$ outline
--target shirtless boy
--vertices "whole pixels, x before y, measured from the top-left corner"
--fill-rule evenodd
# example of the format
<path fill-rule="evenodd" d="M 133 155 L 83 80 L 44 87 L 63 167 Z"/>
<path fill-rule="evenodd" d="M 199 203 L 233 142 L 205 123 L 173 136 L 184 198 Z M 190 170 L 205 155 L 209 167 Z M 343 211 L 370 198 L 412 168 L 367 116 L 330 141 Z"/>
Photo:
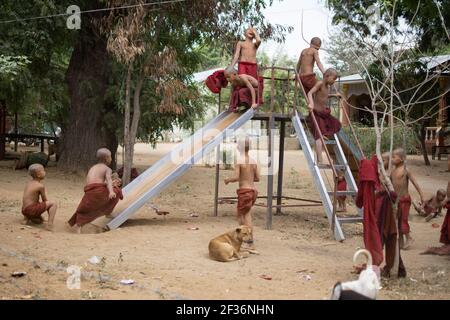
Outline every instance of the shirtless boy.
<path fill-rule="evenodd" d="M 247 87 L 250 91 L 252 99 L 252 103 L 251 107 L 256 108 L 258 107 L 256 94 L 256 90 L 259 85 L 258 81 L 252 76 L 245 74 L 239 74 L 233 67 L 228 67 L 225 71 L 225 76 L 227 81 L 231 83 L 233 87 Z"/>
<path fill-rule="evenodd" d="M 323 75 L 325 70 L 320 60 L 319 54 L 319 50 L 321 46 L 321 39 L 317 37 L 313 37 L 310 43 L 310 47 L 302 51 L 297 65 L 297 71 L 300 77 L 300 81 L 302 82 L 306 95 L 313 88 L 317 81 L 316 76 L 313 70 L 315 62 Z"/>
<path fill-rule="evenodd" d="M 237 191 L 238 198 L 237 211 L 238 225 L 246 225 L 253 230 L 251 214 L 250 211 L 256 200 L 258 193 L 253 182 L 259 182 L 260 180 L 259 169 L 257 163 L 249 157 L 250 143 L 249 137 L 244 140 L 246 141 L 240 141 L 238 147 L 240 154 L 239 160 L 235 167 L 235 172 L 234 177 L 228 178 L 224 180 L 225 184 L 239 182 L 239 188 Z M 252 240 L 244 244 L 243 249 L 247 250 L 251 253 L 256 253 L 254 247 L 252 238 Z"/>
<path fill-rule="evenodd" d="M 422 203 L 424 202 L 424 197 L 421 189 L 412 173 L 407 169 L 405 164 L 406 158 L 406 153 L 404 149 L 400 148 L 393 151 L 392 158 L 392 163 L 394 167 L 391 173 L 391 180 L 395 191 L 398 197 L 398 216 L 400 221 L 399 236 L 402 249 L 408 249 L 412 241 L 410 234 L 410 228 L 408 220 L 411 203 L 411 197 L 409 193 L 409 182 L 410 180 L 418 192 Z M 402 239 L 404 235 L 406 239 Z"/>
<path fill-rule="evenodd" d="M 117 187 L 113 187 L 112 174 L 112 170 L 108 167 L 111 163 L 111 153 L 107 148 L 102 148 L 97 151 L 97 159 L 98 163 L 91 167 L 87 175 L 86 181 L 86 185 L 84 189 L 85 193 L 76 211 L 69 221 L 69 225 L 73 227 L 76 233 L 81 233 L 81 227 L 86 224 L 102 216 L 111 214 L 118 201 L 122 198 L 121 190 Z M 116 178 L 116 184 L 119 182 Z"/>
<path fill-rule="evenodd" d="M 43 166 L 39 164 L 32 164 L 28 170 L 32 180 L 27 183 L 24 190 L 23 197 L 22 213 L 24 216 L 23 224 L 28 224 L 29 221 L 39 224 L 43 222 L 41 215 L 46 211 L 48 212 L 48 222 L 46 228 L 47 230 L 52 231 L 57 208 L 56 204 L 54 202 L 48 201 L 45 187 L 42 183 L 46 175 L 46 173 Z"/>
<path fill-rule="evenodd" d="M 338 193 L 339 191 L 343 192 L 347 191 L 347 185 L 345 177 L 345 171 L 346 170 L 342 169 L 338 171 L 338 182 L 337 189 Z M 337 212 L 347 212 L 346 201 L 346 197 L 344 194 L 343 196 L 339 196 L 337 197 L 338 203 L 338 208 Z"/>
<path fill-rule="evenodd" d="M 257 59 L 256 57 L 258 48 L 261 44 L 261 39 L 257 32 L 254 28 L 248 28 L 245 32 L 245 41 L 239 41 L 236 45 L 235 53 L 231 64 L 231 68 L 234 68 L 239 61 L 238 70 L 238 75 L 245 74 L 250 75 L 256 79 L 258 78 L 257 65 Z"/>
<path fill-rule="evenodd" d="M 436 194 L 436 195 L 424 201 L 421 205 L 418 211 L 419 215 L 426 217 L 426 221 L 429 221 L 434 218 L 441 213 L 443 207 L 444 207 L 447 194 L 446 190 L 442 189 L 439 189 Z"/>
<path fill-rule="evenodd" d="M 335 69 L 330 68 L 325 71 L 323 80 L 316 83 L 313 88 L 309 91 L 308 96 L 309 103 L 308 108 L 310 113 L 314 113 L 319 128 L 323 136 L 331 136 L 338 132 L 341 128 L 341 125 L 339 121 L 331 115 L 331 111 L 328 105 L 328 99 L 331 97 L 336 97 L 341 98 L 341 93 L 329 94 L 330 90 L 330 86 L 334 84 L 337 79 L 338 75 Z M 321 139 L 314 122 L 310 115 L 309 124 L 316 142 L 316 147 L 317 159 L 319 164 L 323 163 L 322 153 L 323 147 Z"/>

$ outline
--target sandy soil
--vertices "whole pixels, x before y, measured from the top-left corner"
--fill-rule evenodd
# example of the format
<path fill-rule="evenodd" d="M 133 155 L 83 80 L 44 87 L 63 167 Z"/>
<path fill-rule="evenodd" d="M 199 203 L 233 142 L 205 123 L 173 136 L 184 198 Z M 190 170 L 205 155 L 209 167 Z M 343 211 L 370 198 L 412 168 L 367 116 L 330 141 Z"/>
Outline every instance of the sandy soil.
<path fill-rule="evenodd" d="M 20 213 L 22 190 L 28 178 L 26 171 L 12 171 L 12 161 L 0 161 L 0 299 L 15 299 L 326 299 L 335 282 L 355 279 L 357 275 L 352 274 L 352 256 L 356 249 L 362 246 L 362 224 L 344 225 L 346 240 L 342 243 L 334 241 L 322 208 L 292 208 L 273 218 L 273 230 L 264 230 L 266 210 L 257 206 L 253 211 L 255 226 L 255 243 L 261 254 L 234 263 L 219 263 L 209 259 L 207 248 L 210 239 L 235 227 L 235 205 L 221 205 L 218 217 L 212 217 L 213 209 L 214 169 L 196 166 L 152 202 L 171 213 L 164 218 L 156 215 L 151 208 L 145 207 L 119 229 L 105 233 L 76 235 L 66 231 L 65 222 L 70 218 L 83 194 L 84 177 L 59 172 L 52 162 L 45 181 L 49 195 L 59 206 L 54 233 L 47 232 L 40 226 L 22 226 Z M 403 253 L 408 275 L 406 279 L 383 280 L 380 299 L 450 299 L 450 261 L 448 257 L 426 256 L 420 254 L 427 246 L 438 246 L 439 230 L 433 224 L 441 225 L 443 216 L 427 224 L 411 210 L 411 229 L 415 242 L 410 250 Z M 318 195 L 313 185 L 301 151 L 287 151 L 285 157 L 284 187 L 286 195 L 318 199 Z M 430 195 L 439 187 L 445 188 L 450 178 L 450 173 L 445 172 L 447 161 L 434 161 L 431 168 L 423 167 L 420 157 L 412 157 L 409 162 L 410 170 L 416 173 L 425 192 Z M 174 146 L 161 144 L 156 151 L 145 145 L 138 145 L 136 160 L 138 169 L 146 168 Z M 81 267 L 81 289 L 70 290 L 67 286 L 69 265 Z M 221 183 L 221 196 L 234 195 L 236 186 L 226 186 Z M 86 260 L 95 255 L 102 261 L 94 266 Z M 23 271 L 28 274 L 20 278 L 10 277 L 13 271 Z M 260 194 L 265 194 L 267 184 L 265 178 L 259 185 Z M 134 279 L 134 285 L 120 285 L 122 279 Z M 221 171 L 221 180 L 232 173 Z M 260 275 L 269 275 L 273 280 L 264 280 Z M 198 218 L 190 217 L 190 213 L 198 213 Z"/>

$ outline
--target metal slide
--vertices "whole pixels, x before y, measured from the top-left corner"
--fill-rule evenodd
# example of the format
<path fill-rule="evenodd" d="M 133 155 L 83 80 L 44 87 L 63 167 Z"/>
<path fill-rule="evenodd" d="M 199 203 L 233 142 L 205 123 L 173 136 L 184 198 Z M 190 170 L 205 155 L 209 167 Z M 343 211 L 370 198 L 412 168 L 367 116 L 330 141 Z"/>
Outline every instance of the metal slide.
<path fill-rule="evenodd" d="M 296 110 L 295 113 L 292 117 L 292 121 L 310 170 L 312 172 L 315 184 L 324 206 L 325 211 L 329 221 L 330 225 L 332 225 L 333 213 L 333 204 L 332 197 L 335 191 L 327 189 L 323 176 L 321 172 L 322 168 L 315 162 L 314 153 L 309 141 L 307 133 L 303 125 L 302 120 L 305 121 Z M 336 157 L 336 162 L 335 167 L 342 167 L 345 171 L 345 177 L 349 191 L 341 192 L 337 192 L 337 196 L 348 196 L 355 197 L 358 191 L 357 186 L 342 148 L 341 142 L 345 143 L 346 147 L 350 149 L 352 152 L 357 150 L 342 130 L 339 133 L 334 135 L 334 140 L 327 140 L 325 144 L 333 145 Z M 347 223 L 362 222 L 362 211 L 359 216 L 347 218 L 335 216 L 334 227 L 334 232 L 336 240 L 341 241 L 345 239 L 341 226 L 342 223 Z M 359 152 L 354 155 L 358 158 Z"/>
<path fill-rule="evenodd" d="M 248 109 L 247 111 L 239 113 L 224 111 L 184 142 L 179 144 L 176 148 L 157 162 L 128 185 L 123 190 L 124 199 L 118 203 L 112 214 L 113 218 L 110 222 L 106 224 L 106 229 L 112 230 L 117 228 L 127 220 L 147 202 L 166 188 L 189 169 L 205 155 L 209 153 L 222 142 L 224 138 L 234 135 L 233 131 L 238 129 L 248 121 L 253 118 L 255 109 Z"/>

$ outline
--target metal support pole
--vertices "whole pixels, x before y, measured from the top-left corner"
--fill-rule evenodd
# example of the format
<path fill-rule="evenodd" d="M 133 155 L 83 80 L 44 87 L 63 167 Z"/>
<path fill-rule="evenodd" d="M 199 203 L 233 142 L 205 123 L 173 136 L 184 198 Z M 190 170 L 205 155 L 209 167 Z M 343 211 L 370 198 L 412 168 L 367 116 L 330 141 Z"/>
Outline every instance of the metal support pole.
<path fill-rule="evenodd" d="M 279 162 L 278 175 L 277 196 L 277 209 L 276 214 L 282 214 L 281 209 L 283 188 L 283 181 L 284 159 L 285 137 L 285 122 L 283 119 L 280 123 L 280 133 L 279 154 Z"/>
<path fill-rule="evenodd" d="M 274 125 L 274 119 L 273 115 L 271 115 L 268 122 L 268 168 L 267 191 L 267 202 L 266 225 L 266 229 L 271 231 L 272 227 L 272 220 L 273 198 L 273 157 L 274 145 L 273 141 Z"/>
<path fill-rule="evenodd" d="M 216 149 L 216 154 L 215 175 L 215 184 L 214 205 L 214 216 L 217 217 L 218 215 L 218 204 L 219 188 L 220 168 L 220 153 L 221 149 L 219 144 Z M 220 114 L 221 110 L 221 92 L 219 92 L 218 109 L 218 114 Z"/>

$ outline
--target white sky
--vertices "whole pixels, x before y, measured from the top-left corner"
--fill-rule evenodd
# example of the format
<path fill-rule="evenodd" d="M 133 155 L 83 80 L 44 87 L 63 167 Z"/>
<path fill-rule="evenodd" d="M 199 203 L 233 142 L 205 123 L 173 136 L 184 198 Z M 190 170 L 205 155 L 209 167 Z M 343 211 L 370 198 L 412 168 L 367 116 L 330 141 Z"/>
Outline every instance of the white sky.
<path fill-rule="evenodd" d="M 328 36 L 328 29 L 331 25 L 331 16 L 330 12 L 325 6 L 325 0 L 274 0 L 273 5 L 264 11 L 267 20 L 273 24 L 279 24 L 287 26 L 291 26 L 295 29 L 286 36 L 286 42 L 280 45 L 275 42 L 271 41 L 263 43 L 260 50 L 267 52 L 271 57 L 280 51 L 285 52 L 288 56 L 297 60 L 301 51 L 309 46 L 302 38 L 301 26 L 302 8 L 303 10 L 303 34 L 308 43 L 311 38 L 317 36 L 321 38 L 323 42 L 323 47 L 326 48 Z M 326 59 L 325 54 L 322 50 L 321 57 L 326 65 Z"/>

